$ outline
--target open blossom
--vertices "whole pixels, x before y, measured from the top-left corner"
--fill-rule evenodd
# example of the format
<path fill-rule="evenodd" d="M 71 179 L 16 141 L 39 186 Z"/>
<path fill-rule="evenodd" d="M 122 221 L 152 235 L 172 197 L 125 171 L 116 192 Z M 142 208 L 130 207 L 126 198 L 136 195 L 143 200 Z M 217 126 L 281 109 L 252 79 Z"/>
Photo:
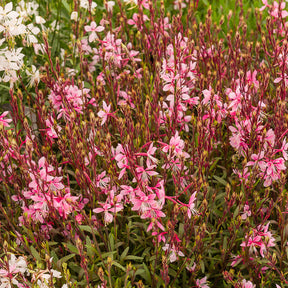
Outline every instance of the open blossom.
<path fill-rule="evenodd" d="M 142 5 L 145 9 L 149 9 L 149 7 L 148 0 L 125 0 L 123 1 L 127 4 L 130 4 L 135 6 L 136 5 L 140 5 L 138 6 Z"/>
<path fill-rule="evenodd" d="M 12 274 L 16 274 L 19 273 L 23 274 L 26 272 L 28 272 L 27 263 L 24 257 L 21 256 L 17 258 L 14 254 L 10 254 L 10 258 L 8 262 L 7 269 L 5 269 L 1 264 L 2 269 L 0 269 L 0 277 L 8 277 Z"/>
<path fill-rule="evenodd" d="M 149 147 L 146 153 L 147 153 L 147 163 L 146 161 L 147 166 L 153 165 L 151 164 L 154 163 L 156 164 L 160 161 L 153 156 L 151 155 L 154 155 L 157 149 L 156 147 L 153 147 L 153 142 L 152 142 Z"/>
<path fill-rule="evenodd" d="M 286 140 L 286 136 L 283 140 L 282 145 L 280 151 L 281 152 L 282 152 L 283 157 L 285 160 L 286 162 L 288 159 L 288 153 L 287 155 L 288 147 L 288 142 Z"/>
<path fill-rule="evenodd" d="M 189 201 L 187 213 L 189 219 L 191 219 L 192 214 L 196 213 L 195 207 L 195 203 L 197 191 L 195 191 L 191 196 Z"/>
<path fill-rule="evenodd" d="M 117 166 L 121 169 L 118 179 L 121 179 L 125 173 L 127 168 L 128 169 L 131 167 L 127 164 L 129 163 L 127 153 L 128 152 L 126 147 L 124 147 L 120 144 L 119 143 L 114 151 L 114 149 L 112 146 L 112 152 L 115 156 L 114 157 L 117 162 Z"/>
<path fill-rule="evenodd" d="M 198 278 L 196 281 L 196 287 L 199 288 L 209 288 L 208 284 L 207 283 L 207 276 L 205 276 L 205 277 L 199 280 Z"/>
<path fill-rule="evenodd" d="M 253 253 L 257 254 L 257 248 L 260 248 L 260 254 L 263 258 L 267 252 L 267 248 L 273 247 L 277 244 L 275 244 L 275 239 L 270 231 L 268 231 L 269 225 L 269 221 L 265 226 L 261 226 L 261 225 L 257 226 L 257 229 L 253 229 L 251 234 L 245 236 L 245 239 L 240 246 L 243 247 L 249 247 L 249 251 L 251 254 Z"/>
<path fill-rule="evenodd" d="M 33 64 L 31 68 L 31 73 L 30 70 L 26 69 L 26 73 L 29 78 L 30 76 L 29 86 L 33 86 L 38 84 L 40 81 L 40 74 L 38 70 L 36 70 L 36 68 Z"/>
<path fill-rule="evenodd" d="M 105 29 L 104 28 L 103 26 L 97 26 L 97 24 L 93 21 L 92 21 L 90 26 L 88 25 L 87 24 L 84 28 L 86 32 L 91 32 L 91 34 L 89 36 L 89 42 L 93 42 L 94 40 L 98 39 L 96 32 L 101 32 Z"/>
<path fill-rule="evenodd" d="M 242 220 L 246 220 L 247 218 L 251 216 L 251 212 L 250 208 L 248 204 L 245 204 L 244 207 L 244 211 L 241 215 Z"/>
<path fill-rule="evenodd" d="M 241 288 L 254 288 L 257 286 L 255 285 L 250 281 L 246 281 L 248 280 L 243 279 L 241 283 Z"/>
<path fill-rule="evenodd" d="M 25 258 L 21 256 L 17 258 L 14 254 L 10 254 L 10 258 L 7 264 L 5 263 L 0 263 L 0 287 L 3 288 L 11 288 L 15 286 L 13 285 L 17 285 L 14 287 L 28 287 L 26 286 L 25 286 L 19 282 L 18 281 L 16 276 L 21 275 L 25 281 L 24 273 L 28 275 L 29 275 L 29 272 Z"/>
<path fill-rule="evenodd" d="M 172 157 L 176 156 L 177 157 L 181 157 L 188 158 L 189 156 L 189 154 L 183 151 L 185 145 L 184 141 L 180 138 L 178 131 L 176 131 L 175 136 L 171 136 L 173 137 L 171 138 L 169 144 L 170 145 L 162 143 L 164 144 L 164 147 L 162 149 L 163 152 L 168 153 L 169 151 L 169 156 Z"/>
<path fill-rule="evenodd" d="M 167 251 L 169 254 L 169 260 L 171 263 L 176 261 L 178 258 L 178 256 L 183 257 L 185 256 L 182 251 L 181 252 L 178 248 L 177 250 L 174 244 L 170 245 L 172 244 L 165 244 L 162 248 L 162 250 Z"/>
<path fill-rule="evenodd" d="M 140 31 L 142 30 L 141 21 L 139 21 L 139 14 L 135 13 L 134 13 L 131 20 L 130 18 L 127 22 L 130 25 L 134 25 L 135 28 L 139 27 Z M 148 16 L 144 14 L 143 17 L 143 22 L 148 21 L 149 21 L 149 20 Z"/>
<path fill-rule="evenodd" d="M 19 14 L 15 11 L 12 11 L 13 7 L 13 3 L 12 2 L 8 2 L 10 3 L 6 4 L 4 8 L 1 5 L 0 8 L 0 21 L 3 21 L 16 18 Z"/>
<path fill-rule="evenodd" d="M 8 115 L 7 114 L 10 112 L 6 111 L 1 114 L 3 115 L 0 115 L 0 125 L 3 125 L 5 127 L 9 127 L 9 123 L 12 122 L 12 119 L 7 119 L 3 118 Z"/>
<path fill-rule="evenodd" d="M 101 118 L 102 118 L 101 126 L 103 126 L 107 120 L 108 116 L 113 116 L 114 118 L 114 114 L 110 112 L 111 106 L 111 105 L 110 103 L 108 107 L 105 101 L 103 101 L 103 110 L 100 111 L 96 114 Z"/>
<path fill-rule="evenodd" d="M 48 127 L 46 131 L 47 131 L 47 135 L 52 138 L 58 138 L 58 134 L 62 129 L 57 123 L 55 126 L 55 121 L 51 115 L 50 118 L 46 119 L 45 122 L 46 126 Z M 55 129 L 56 127 L 56 131 Z"/>
<path fill-rule="evenodd" d="M 113 8 L 115 4 L 115 1 L 107 1 L 107 11 L 109 12 L 113 12 Z"/>
<path fill-rule="evenodd" d="M 38 271 L 33 274 L 32 281 L 35 281 L 40 288 L 48 288 L 52 286 L 50 284 L 49 286 L 49 281 L 51 278 L 51 274 L 53 278 L 60 278 L 62 277 L 61 272 L 57 271 L 58 270 L 50 269 L 51 270 L 45 269 L 47 270 L 42 270 Z"/>
<path fill-rule="evenodd" d="M 89 0 L 80 0 L 80 7 L 89 10 L 87 9 L 91 9 L 90 8 Z M 93 1 L 91 1 L 91 8 L 92 12 L 97 6 L 97 3 Z"/>
<path fill-rule="evenodd" d="M 137 178 L 136 180 L 135 178 L 131 181 L 133 182 L 137 182 L 137 179 L 139 179 L 140 179 L 144 182 L 148 182 L 149 181 L 149 177 L 154 176 L 159 174 L 157 172 L 152 169 L 155 169 L 156 167 L 156 165 L 148 165 L 146 169 L 144 167 L 140 166 L 139 166 L 136 168 Z"/>
<path fill-rule="evenodd" d="M 112 222 L 113 220 L 113 214 L 111 213 L 116 213 L 122 210 L 123 209 L 123 205 L 117 203 L 116 205 L 112 206 L 112 203 L 98 203 L 103 207 L 101 208 L 97 208 L 93 209 L 93 212 L 96 213 L 100 213 L 104 212 L 104 220 L 105 224 L 108 224 Z"/>
<path fill-rule="evenodd" d="M 83 113 L 83 105 L 87 99 L 87 104 L 91 103 L 91 99 L 88 103 L 90 96 L 88 93 L 91 90 L 86 88 L 80 89 L 75 85 L 68 85 L 63 88 L 56 84 L 55 84 L 48 98 L 51 102 L 53 106 L 59 112 L 57 119 L 64 117 L 65 119 L 69 119 L 69 114 L 74 110 L 78 113 Z"/>
<path fill-rule="evenodd" d="M 74 21 L 77 21 L 78 19 L 78 12 L 77 11 L 73 11 L 71 14 L 70 19 Z"/>

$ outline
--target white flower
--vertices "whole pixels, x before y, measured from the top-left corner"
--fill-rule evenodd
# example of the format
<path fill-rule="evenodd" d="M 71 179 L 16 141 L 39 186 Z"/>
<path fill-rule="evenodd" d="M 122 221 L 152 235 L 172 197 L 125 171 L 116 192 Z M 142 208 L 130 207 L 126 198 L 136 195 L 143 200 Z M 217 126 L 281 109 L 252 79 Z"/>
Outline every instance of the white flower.
<path fill-rule="evenodd" d="M 46 23 L 45 19 L 40 16 L 36 16 L 36 23 L 38 24 L 42 24 Z"/>
<path fill-rule="evenodd" d="M 21 0 L 18 4 L 17 8 L 16 6 L 16 10 L 19 14 L 21 18 L 22 17 L 25 19 L 30 18 L 28 17 L 34 15 L 36 16 L 38 15 L 38 11 L 36 10 L 40 7 L 39 6 L 35 1 L 27 2 L 23 0 Z"/>
<path fill-rule="evenodd" d="M 85 9 L 89 9 L 89 0 L 80 0 L 80 7 Z M 97 6 L 97 4 L 93 1 L 91 5 L 91 10 L 94 10 Z"/>
<path fill-rule="evenodd" d="M 32 280 L 33 281 L 37 280 L 37 282 L 36 282 L 39 288 L 48 288 L 52 287 L 50 285 L 48 286 L 50 278 L 51 280 L 51 275 L 52 273 L 52 277 L 56 278 L 60 278 L 62 277 L 60 272 L 53 269 L 49 270 L 51 271 L 45 270 L 41 270 L 37 273 L 33 275 Z M 35 280 L 35 275 L 37 275 L 36 278 Z"/>
<path fill-rule="evenodd" d="M 45 53 L 45 49 L 44 44 L 42 44 L 34 43 L 33 46 L 35 54 L 38 55 L 40 51 L 43 55 Z"/>
<path fill-rule="evenodd" d="M 52 31 L 56 30 L 57 32 L 60 28 L 60 25 L 56 23 L 58 22 L 55 20 L 50 24 Z"/>
<path fill-rule="evenodd" d="M 27 25 L 27 30 L 26 39 L 28 43 L 28 45 L 33 44 L 39 43 L 38 42 L 38 41 L 36 37 L 34 36 L 39 34 L 40 30 L 38 27 L 36 27 L 31 23 Z"/>
<path fill-rule="evenodd" d="M 32 77 L 31 78 L 29 82 L 29 85 L 30 87 L 36 85 L 34 84 L 38 84 L 40 81 L 40 76 L 39 72 L 33 64 L 32 67 L 32 72 L 30 72 L 30 71 L 26 69 L 26 73 L 28 77 Z"/>
<path fill-rule="evenodd" d="M 115 4 L 115 2 L 113 1 L 108 1 L 107 4 L 107 10 L 108 12 L 112 12 L 113 11 L 113 7 Z"/>
<path fill-rule="evenodd" d="M 15 11 L 12 11 L 13 7 L 13 5 L 11 1 L 10 3 L 6 4 L 4 9 L 0 5 L 0 22 L 5 21 L 9 19 L 13 19 L 17 18 L 19 14 Z"/>
<path fill-rule="evenodd" d="M 73 11 L 71 14 L 71 15 L 70 19 L 76 21 L 77 21 L 78 17 L 78 12 L 77 11 Z"/>

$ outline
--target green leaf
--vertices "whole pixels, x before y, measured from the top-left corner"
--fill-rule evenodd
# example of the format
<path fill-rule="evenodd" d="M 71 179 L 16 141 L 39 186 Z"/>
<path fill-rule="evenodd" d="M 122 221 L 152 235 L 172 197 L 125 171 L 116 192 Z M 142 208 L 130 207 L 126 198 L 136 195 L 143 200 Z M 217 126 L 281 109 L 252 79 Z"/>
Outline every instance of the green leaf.
<path fill-rule="evenodd" d="M 116 252 L 117 254 L 117 251 L 113 251 L 104 253 L 101 254 L 102 258 L 111 257 L 113 261 L 113 256 Z"/>
<path fill-rule="evenodd" d="M 30 246 L 30 249 L 31 253 L 36 260 L 40 262 L 41 262 L 41 258 L 40 255 L 36 249 L 32 246 Z"/>
<path fill-rule="evenodd" d="M 120 264 L 117 262 L 113 261 L 112 264 L 113 265 L 119 268 L 123 271 L 126 272 L 125 266 L 124 268 L 121 264 Z"/>
<path fill-rule="evenodd" d="M 151 278 L 151 276 L 150 271 L 145 263 L 143 263 L 143 266 L 146 273 L 145 272 L 145 277 L 143 277 L 148 283 L 150 285 L 152 281 Z"/>
<path fill-rule="evenodd" d="M 227 249 L 227 236 L 224 236 L 223 243 L 223 248 L 225 252 Z"/>
<path fill-rule="evenodd" d="M 221 157 L 217 157 L 216 159 L 215 157 L 215 160 L 211 166 L 210 166 L 209 170 L 210 172 L 214 169 L 216 165 L 219 161 L 219 160 L 223 159 Z"/>
<path fill-rule="evenodd" d="M 127 247 L 123 252 L 120 257 L 120 260 L 123 261 L 128 253 L 129 249 L 129 247 Z"/>
<path fill-rule="evenodd" d="M 92 259 L 95 254 L 97 254 L 98 256 L 97 250 L 91 245 L 87 245 L 89 244 L 85 245 L 87 249 L 87 254 L 90 259 Z"/>
<path fill-rule="evenodd" d="M 61 264 L 67 262 L 67 261 L 75 256 L 74 252 L 73 254 L 68 255 L 64 257 L 59 260 L 58 259 L 57 266 L 60 267 L 63 265 Z"/>
<path fill-rule="evenodd" d="M 92 229 L 90 226 L 86 225 L 79 225 L 79 228 L 83 231 L 84 231 L 88 232 L 92 234 L 97 232 L 96 229 Z M 73 176 L 75 176 L 74 172 L 72 172 L 73 174 Z"/>
<path fill-rule="evenodd" d="M 239 206 L 237 206 L 233 214 L 233 219 L 234 219 L 238 216 L 239 212 Z"/>
<path fill-rule="evenodd" d="M 169 269 L 168 274 L 175 278 L 177 275 L 177 273 L 174 269 L 170 268 Z"/>
<path fill-rule="evenodd" d="M 79 253 L 78 248 L 70 243 L 66 243 L 62 242 L 63 246 L 68 249 L 73 253 L 74 253 L 78 255 Z"/>
<path fill-rule="evenodd" d="M 138 260 L 142 261 L 143 259 L 143 257 L 136 256 L 132 255 L 127 255 L 129 256 L 126 256 L 125 260 Z"/>
<path fill-rule="evenodd" d="M 57 262 L 59 259 L 55 251 L 53 250 L 52 249 L 51 253 L 50 253 L 54 263 L 57 264 Z"/>
<path fill-rule="evenodd" d="M 62 2 L 63 6 L 67 12 L 68 13 L 70 13 L 70 7 L 66 0 L 62 0 Z"/>
<path fill-rule="evenodd" d="M 216 181 L 225 186 L 227 185 L 227 181 L 226 181 L 222 178 L 219 177 L 215 175 L 212 177 L 216 180 L 218 180 Z"/>
<path fill-rule="evenodd" d="M 115 247 L 114 235 L 111 233 L 109 235 L 109 242 L 111 250 L 113 251 Z"/>
<path fill-rule="evenodd" d="M 47 243 L 49 244 L 47 245 L 51 246 L 58 245 L 60 243 L 51 241 Z"/>
<path fill-rule="evenodd" d="M 200 265 L 202 273 L 205 274 L 205 265 L 203 260 L 200 260 Z"/>
<path fill-rule="evenodd" d="M 184 234 L 184 224 L 183 223 L 179 223 L 179 232 L 180 240 Z"/>

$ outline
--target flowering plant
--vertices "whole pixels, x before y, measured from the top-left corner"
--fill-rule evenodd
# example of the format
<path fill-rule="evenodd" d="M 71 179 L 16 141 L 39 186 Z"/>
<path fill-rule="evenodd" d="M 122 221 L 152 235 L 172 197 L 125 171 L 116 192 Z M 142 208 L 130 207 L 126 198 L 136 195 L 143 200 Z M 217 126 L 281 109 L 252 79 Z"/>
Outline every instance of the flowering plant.
<path fill-rule="evenodd" d="M 287 220 L 288 199 L 286 177 L 288 154 L 287 60 L 288 50 L 286 19 L 288 15 L 284 1 L 256 1 L 252 7 L 238 0 L 229 12 L 230 2 L 219 8 L 214 0 L 209 8 L 205 0 L 165 1 L 127 0 L 109 1 L 74 0 L 29 1 L 21 0 L 0 4 L 0 83 L 0 180 L 0 240 L 2 244 L 0 259 L 0 287 L 160 287 L 287 287 Z"/>

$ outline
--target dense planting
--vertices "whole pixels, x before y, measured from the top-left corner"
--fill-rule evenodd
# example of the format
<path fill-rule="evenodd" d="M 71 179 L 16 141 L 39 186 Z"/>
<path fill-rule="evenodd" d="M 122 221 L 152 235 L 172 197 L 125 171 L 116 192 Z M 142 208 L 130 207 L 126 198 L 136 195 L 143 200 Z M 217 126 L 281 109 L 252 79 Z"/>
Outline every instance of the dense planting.
<path fill-rule="evenodd" d="M 285 1 L 243 3 L 239 1 L 208 6 L 207 1 L 191 0 L 160 1 L 134 0 L 101 1 L 79 0 L 26 1 L 2 2 L 0 8 L 0 212 L 0 287 L 114 287 L 203 287 L 231 287 L 242 288 L 265 287 L 288 287 L 288 196 L 286 180 L 288 155 L 288 40 L 288 9 Z"/>

